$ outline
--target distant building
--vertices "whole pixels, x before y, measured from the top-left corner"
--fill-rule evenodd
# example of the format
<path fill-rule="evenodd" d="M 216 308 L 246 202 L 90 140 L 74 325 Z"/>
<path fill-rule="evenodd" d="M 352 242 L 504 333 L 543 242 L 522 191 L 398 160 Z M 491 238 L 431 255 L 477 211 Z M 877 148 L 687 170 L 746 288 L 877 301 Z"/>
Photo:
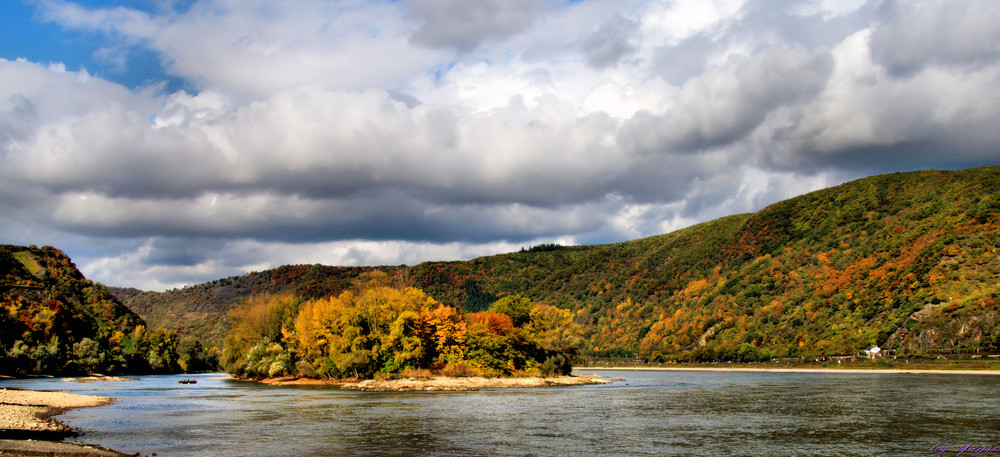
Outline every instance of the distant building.
<path fill-rule="evenodd" d="M 882 352 L 880 348 L 876 345 L 875 345 L 865 351 L 866 355 L 871 358 L 873 359 L 879 356 Z"/>

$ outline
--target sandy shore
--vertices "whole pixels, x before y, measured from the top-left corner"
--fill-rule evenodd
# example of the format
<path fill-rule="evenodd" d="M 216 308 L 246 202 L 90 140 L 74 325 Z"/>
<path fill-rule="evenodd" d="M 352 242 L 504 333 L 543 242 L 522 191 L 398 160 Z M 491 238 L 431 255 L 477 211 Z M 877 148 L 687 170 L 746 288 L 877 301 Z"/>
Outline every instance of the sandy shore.
<path fill-rule="evenodd" d="M 772 367 L 748 368 L 742 367 L 736 368 L 716 367 L 610 367 L 592 366 L 590 367 L 577 367 L 573 369 L 586 370 L 607 370 L 630 371 L 717 371 L 740 372 L 793 372 L 816 373 L 872 373 L 895 374 L 944 374 L 967 375 L 1000 375 L 1000 371 L 994 370 L 966 370 L 918 369 L 856 369 L 831 367 L 827 368 L 784 368 Z"/>
<path fill-rule="evenodd" d="M 58 442 L 64 437 L 70 435 L 73 431 L 68 427 L 50 418 L 69 409 L 102 406 L 113 402 L 112 398 L 73 394 L 65 392 L 52 392 L 0 389 L 0 449 L 0 455 L 97 456 L 121 456 L 126 455 L 113 451 L 87 446 Z"/>
<path fill-rule="evenodd" d="M 452 377 L 438 376 L 381 380 L 361 380 L 357 381 L 327 380 L 289 377 L 279 378 L 271 378 L 258 381 L 265 384 L 282 386 L 293 385 L 334 385 L 346 390 L 371 391 L 467 391 L 488 388 L 525 388 L 563 386 L 572 386 L 609 383 L 610 381 L 597 376 L 583 375 L 570 375 L 555 377 L 515 377 L 497 378 L 475 377 Z"/>

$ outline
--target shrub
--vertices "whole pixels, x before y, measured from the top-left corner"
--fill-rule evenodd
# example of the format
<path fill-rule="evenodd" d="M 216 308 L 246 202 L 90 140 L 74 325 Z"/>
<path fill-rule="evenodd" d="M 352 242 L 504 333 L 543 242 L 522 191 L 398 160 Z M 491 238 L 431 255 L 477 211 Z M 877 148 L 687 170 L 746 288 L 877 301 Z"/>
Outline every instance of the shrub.
<path fill-rule="evenodd" d="M 405 378 L 415 378 L 426 379 L 431 377 L 432 375 L 431 371 L 426 369 L 406 369 L 402 371 L 401 376 Z"/>
<path fill-rule="evenodd" d="M 481 371 L 465 362 L 461 361 L 462 362 L 455 362 L 447 364 L 441 371 L 442 375 L 450 377 L 467 377 L 482 376 L 483 374 Z"/>
<path fill-rule="evenodd" d="M 572 370 L 572 363 L 569 357 L 564 354 L 557 354 L 547 357 L 546 359 L 539 368 L 543 376 L 548 377 L 566 375 L 570 374 Z"/>

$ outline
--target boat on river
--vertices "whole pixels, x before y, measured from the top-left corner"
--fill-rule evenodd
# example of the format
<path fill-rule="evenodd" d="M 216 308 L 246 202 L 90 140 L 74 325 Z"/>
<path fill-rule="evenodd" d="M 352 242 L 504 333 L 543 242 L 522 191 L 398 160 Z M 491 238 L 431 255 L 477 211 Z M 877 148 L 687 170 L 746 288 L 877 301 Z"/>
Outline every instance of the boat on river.
<path fill-rule="evenodd" d="M 195 379 L 182 379 L 177 381 L 180 384 L 193 384 L 197 383 L 197 380 Z"/>

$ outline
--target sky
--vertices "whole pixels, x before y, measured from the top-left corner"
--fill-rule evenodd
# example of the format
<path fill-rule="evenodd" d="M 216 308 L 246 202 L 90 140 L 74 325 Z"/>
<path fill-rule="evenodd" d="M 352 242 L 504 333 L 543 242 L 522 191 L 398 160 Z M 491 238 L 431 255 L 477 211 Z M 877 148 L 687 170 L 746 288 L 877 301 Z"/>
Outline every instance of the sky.
<path fill-rule="evenodd" d="M 110 285 L 162 290 L 289 264 L 394 265 L 469 258 L 513 251 L 541 243 L 602 244 L 661 234 L 726 215 L 755 211 L 783 199 L 869 175 L 925 169 L 955 169 L 1000 164 L 1000 1 L 733 0 L 418 0 L 378 1 L 136 0 L 128 1 L 0 0 L 0 243 L 50 245 L 65 250 L 88 278 Z"/>

